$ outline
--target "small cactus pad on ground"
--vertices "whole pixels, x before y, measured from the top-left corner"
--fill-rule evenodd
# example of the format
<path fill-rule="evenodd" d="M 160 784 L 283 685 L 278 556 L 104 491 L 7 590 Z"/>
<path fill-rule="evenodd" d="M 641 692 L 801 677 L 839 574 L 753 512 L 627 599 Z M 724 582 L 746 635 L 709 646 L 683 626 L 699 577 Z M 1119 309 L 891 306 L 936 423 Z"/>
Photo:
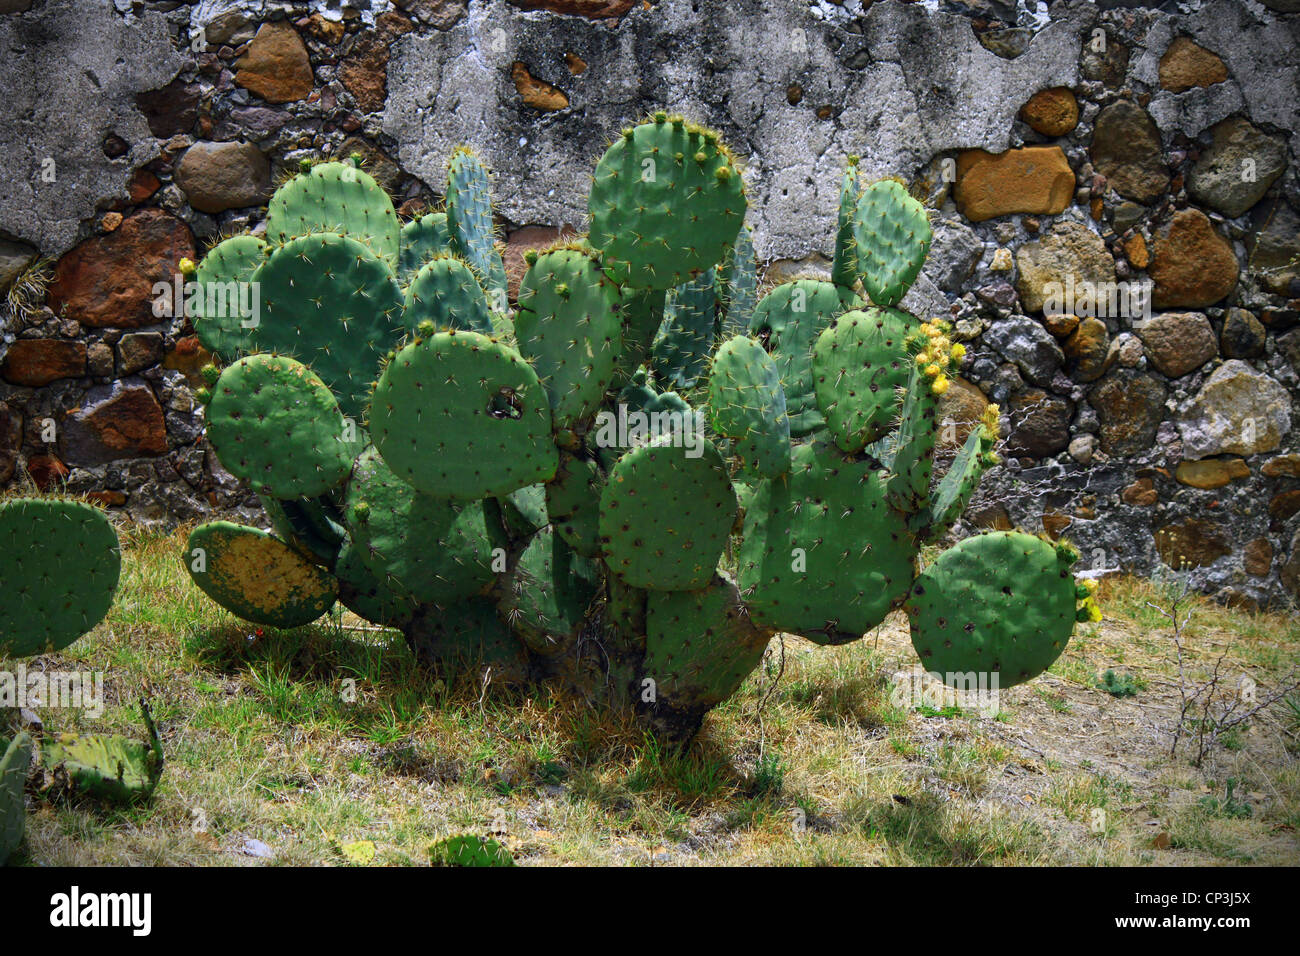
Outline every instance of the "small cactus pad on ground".
<path fill-rule="evenodd" d="M 125 804 L 151 797 L 163 772 L 164 759 L 161 743 L 146 706 L 141 705 L 150 740 L 142 741 L 118 735 L 91 735 L 64 733 L 43 740 L 41 744 L 41 766 L 47 780 L 47 788 L 66 788 L 109 802 Z"/>
<path fill-rule="evenodd" d="M 1070 570 L 1076 555 L 1069 549 L 1020 532 L 993 532 L 966 539 L 947 551 L 918 576 L 905 605 L 911 624 L 912 643 L 927 671 L 941 675 L 998 675 L 998 686 L 1005 688 L 1030 680 L 1048 668 L 1066 648 L 1076 620 L 1076 583 Z"/>
<path fill-rule="evenodd" d="M 670 433 L 626 453 L 614 468 L 602 493 L 599 526 L 610 570 L 632 586 L 660 590 L 688 590 L 705 586 L 711 580 L 735 518 L 737 502 L 721 456 L 712 443 L 697 433 L 697 446 L 688 449 L 678 436 Z"/>
<path fill-rule="evenodd" d="M 25 830 L 25 786 L 33 750 L 33 741 L 29 734 L 21 732 L 10 741 L 0 737 L 0 866 L 4 865 L 22 843 Z"/>
<path fill-rule="evenodd" d="M 681 284 L 715 266 L 741 227 L 747 207 L 741 173 L 715 133 L 675 117 L 659 114 L 652 120 L 626 130 L 612 144 L 597 165 L 588 201 L 591 224 L 590 241 L 603 255 L 616 280 L 638 288 L 667 289 Z"/>
<path fill-rule="evenodd" d="M 545 391 L 533 369 L 510 347 L 474 332 L 448 332 L 417 339 L 397 352 L 382 373 L 374 392 L 370 420 L 371 438 L 393 472 L 424 493 L 463 501 L 504 495 L 526 485 L 549 480 L 554 475 L 558 453 L 551 435 L 551 412 Z"/>
<path fill-rule="evenodd" d="M 191 302 L 187 297 L 187 306 L 195 331 L 203 345 L 224 362 L 230 362 L 249 351 L 251 330 L 260 320 L 260 296 L 255 296 L 251 282 L 255 269 L 265 260 L 267 245 L 261 238 L 249 235 L 240 235 L 226 239 L 211 249 L 198 265 L 192 280 L 198 285 L 199 293 Z"/>
<path fill-rule="evenodd" d="M 475 836 L 458 836 L 445 839 L 430 847 L 431 862 L 434 866 L 455 867 L 480 867 L 489 866 L 514 867 L 515 863 L 509 853 L 494 839 Z"/>
<path fill-rule="evenodd" d="M 309 365 L 335 394 L 344 414 L 362 423 L 369 389 L 381 357 L 399 341 L 403 333 L 403 295 L 390 266 L 355 239 L 326 233 L 296 238 L 276 248 L 256 270 L 253 279 L 260 289 L 261 317 L 250 338 L 254 350 L 287 354 Z"/>
<path fill-rule="evenodd" d="M 932 231 L 924 205 L 908 194 L 906 188 L 898 181 L 888 179 L 875 182 L 861 192 L 854 220 L 857 266 L 863 286 L 872 302 L 880 306 L 893 306 L 903 298 L 923 266 L 932 240 Z"/>
<path fill-rule="evenodd" d="M 20 657 L 61 650 L 95 627 L 105 617 L 111 605 L 120 574 L 120 552 L 116 531 L 103 511 L 74 499 L 14 498 L 0 503 L 0 578 L 5 596 L 0 601 L 0 657 Z"/>
<path fill-rule="evenodd" d="M 268 207 L 265 236 L 273 243 L 286 243 L 294 238 L 316 233 L 332 233 L 349 237 L 365 245 L 373 255 L 395 266 L 398 260 L 401 228 L 390 198 L 371 176 L 349 162 L 330 162 L 316 165 L 308 172 L 296 177 L 277 190 Z"/>
<path fill-rule="evenodd" d="M 334 604 L 337 591 L 336 580 L 278 539 L 260 530 L 222 521 L 199 525 L 190 535 L 184 560 L 191 579 L 211 598 L 223 607 L 245 620 L 280 628 L 292 628 L 315 621 Z"/>
<path fill-rule="evenodd" d="M 259 354 L 245 357 L 224 370 L 213 389 L 212 399 L 207 407 L 208 437 L 229 472 L 249 482 L 258 493 L 280 498 L 315 497 L 340 484 L 348 474 L 358 448 L 357 425 L 346 422 L 334 395 L 311 369 L 296 360 L 282 356 Z"/>

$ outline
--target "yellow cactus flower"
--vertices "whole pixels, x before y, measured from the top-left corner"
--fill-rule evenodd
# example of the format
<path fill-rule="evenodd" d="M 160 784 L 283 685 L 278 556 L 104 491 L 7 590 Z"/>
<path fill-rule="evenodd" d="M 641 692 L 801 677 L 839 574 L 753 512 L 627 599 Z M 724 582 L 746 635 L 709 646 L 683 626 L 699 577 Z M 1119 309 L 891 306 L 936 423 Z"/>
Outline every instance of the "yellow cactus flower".
<path fill-rule="evenodd" d="M 943 395 L 947 390 L 950 383 L 946 376 L 940 375 L 932 383 L 931 387 L 933 395 Z"/>
<path fill-rule="evenodd" d="M 196 270 L 196 263 L 191 259 L 187 257 L 180 259 L 178 267 L 180 273 L 185 276 L 192 275 Z"/>

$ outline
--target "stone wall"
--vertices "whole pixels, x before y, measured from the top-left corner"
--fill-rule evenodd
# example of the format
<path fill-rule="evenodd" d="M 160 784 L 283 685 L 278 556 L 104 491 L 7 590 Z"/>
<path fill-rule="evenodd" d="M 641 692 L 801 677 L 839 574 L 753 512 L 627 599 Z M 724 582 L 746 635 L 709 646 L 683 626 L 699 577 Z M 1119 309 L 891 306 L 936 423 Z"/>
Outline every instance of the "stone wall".
<path fill-rule="evenodd" d="M 920 313 L 950 317 L 970 351 L 944 415 L 958 425 L 995 400 L 1006 410 L 1005 460 L 977 499 L 971 524 L 1023 526 L 1073 538 L 1092 565 L 1150 572 L 1163 564 L 1192 565 L 1196 584 L 1238 604 L 1293 604 L 1300 585 L 1300 444 L 1292 430 L 1300 351 L 1300 90 L 1297 78 L 1300 2 L 1239 0 L 1166 4 L 926 0 L 922 3 L 803 0 L 198 0 L 0 0 L 0 52 L 7 69 L 0 114 L 0 330 L 0 484 L 68 485 L 139 521 L 164 525 L 228 511 L 257 517 L 256 501 L 214 461 L 192 393 L 206 357 L 185 320 L 154 316 L 151 287 L 218 236 L 259 227 L 275 177 L 305 156 L 361 154 L 407 214 L 434 203 L 448 153 L 460 141 L 479 149 L 496 169 L 499 212 L 514 275 L 523 249 L 582 223 L 588 172 L 615 130 L 656 107 L 680 111 L 718 128 L 746 161 L 757 247 L 771 279 L 828 270 L 839 169 L 855 153 L 867 175 L 901 175 L 934 208 L 935 249 L 907 304 Z M 1085 282 L 1104 293 L 1149 290 L 1150 310 L 1090 309 Z M 1075 302 L 1060 302 L 1052 282 L 1075 284 Z"/>

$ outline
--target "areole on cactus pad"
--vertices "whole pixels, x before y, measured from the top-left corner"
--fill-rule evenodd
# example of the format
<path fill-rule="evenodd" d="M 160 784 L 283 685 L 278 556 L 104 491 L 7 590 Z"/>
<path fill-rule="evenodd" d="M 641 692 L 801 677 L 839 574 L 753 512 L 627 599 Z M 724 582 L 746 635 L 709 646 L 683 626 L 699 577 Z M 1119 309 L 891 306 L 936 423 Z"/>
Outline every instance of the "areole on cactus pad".
<path fill-rule="evenodd" d="M 422 664 L 448 673 L 488 666 L 500 681 L 552 682 L 613 706 L 631 706 L 663 737 L 689 739 L 708 710 L 733 694 L 781 631 L 830 645 L 859 639 L 894 610 L 906 610 L 921 660 L 934 670 L 997 672 L 1004 687 L 1037 675 L 1061 653 L 1075 622 L 1097 612 L 1069 570 L 1069 550 L 1020 533 L 969 538 L 920 571 L 922 545 L 944 540 L 995 455 L 1000 420 L 991 408 L 944 473 L 933 477 L 939 399 L 965 355 L 943 322 L 914 316 L 899 306 L 926 257 L 931 237 L 927 210 L 893 179 L 861 186 L 854 160 L 842 178 L 832 281 L 802 277 L 763 290 L 758 279 L 742 169 L 716 133 L 662 112 L 619 134 L 596 166 L 589 201 L 591 233 L 527 255 L 515 313 L 510 313 L 492 220 L 487 165 L 464 147 L 451 157 L 446 208 L 399 225 L 383 192 L 354 165 L 326 162 L 284 185 L 273 201 L 266 243 L 240 236 L 217 245 L 197 271 L 215 281 L 263 280 L 272 294 L 253 330 L 216 315 L 194 315 L 197 331 L 231 367 L 210 370 L 209 428 L 219 457 L 263 494 L 277 536 L 218 523 L 197 528 L 191 543 L 208 557 L 195 582 L 234 614 L 283 627 L 301 624 L 339 602 L 373 622 L 401 629 Z M 320 432 L 354 425 L 350 445 Z M 263 450 L 282 435 L 280 459 Z"/>

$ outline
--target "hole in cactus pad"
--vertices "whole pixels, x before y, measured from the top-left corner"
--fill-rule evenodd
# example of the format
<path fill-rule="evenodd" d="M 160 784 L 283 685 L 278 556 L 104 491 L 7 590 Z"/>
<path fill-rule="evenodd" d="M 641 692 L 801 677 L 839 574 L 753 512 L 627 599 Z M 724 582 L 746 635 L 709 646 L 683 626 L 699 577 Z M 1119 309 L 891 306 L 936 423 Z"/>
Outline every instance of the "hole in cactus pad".
<path fill-rule="evenodd" d="M 513 389 L 504 386 L 492 395 L 489 403 L 488 412 L 491 417 L 498 419 L 521 419 L 523 408 L 521 399 Z"/>

